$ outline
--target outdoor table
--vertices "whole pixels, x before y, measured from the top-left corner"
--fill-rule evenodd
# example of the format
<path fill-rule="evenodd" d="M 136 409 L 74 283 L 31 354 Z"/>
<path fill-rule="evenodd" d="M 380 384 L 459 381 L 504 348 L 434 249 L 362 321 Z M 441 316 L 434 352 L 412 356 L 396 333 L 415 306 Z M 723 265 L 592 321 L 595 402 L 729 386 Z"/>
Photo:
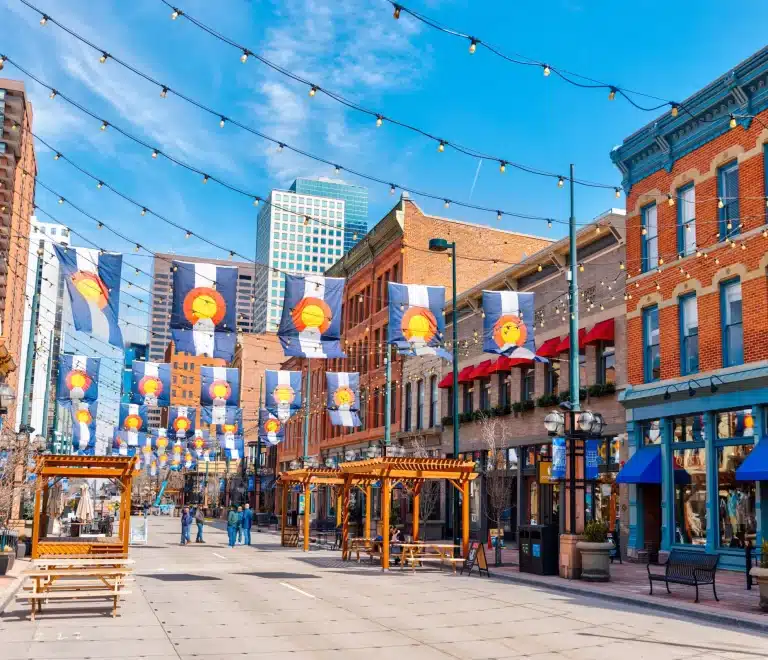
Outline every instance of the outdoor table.
<path fill-rule="evenodd" d="M 357 537 L 349 539 L 348 544 L 350 556 L 353 551 L 356 551 L 357 558 L 358 564 L 360 561 L 360 555 L 361 545 L 363 549 L 364 549 L 370 546 L 374 543 L 376 539 L 369 537 Z"/>
<path fill-rule="evenodd" d="M 401 543 L 393 544 L 401 547 L 401 569 L 410 562 L 414 571 L 416 564 L 424 560 L 438 560 L 442 563 L 449 561 L 453 566 L 454 574 L 456 570 L 456 562 L 461 560 L 455 559 L 454 554 L 455 550 L 458 546 L 448 543 L 441 543 L 419 542 L 417 543 Z"/>

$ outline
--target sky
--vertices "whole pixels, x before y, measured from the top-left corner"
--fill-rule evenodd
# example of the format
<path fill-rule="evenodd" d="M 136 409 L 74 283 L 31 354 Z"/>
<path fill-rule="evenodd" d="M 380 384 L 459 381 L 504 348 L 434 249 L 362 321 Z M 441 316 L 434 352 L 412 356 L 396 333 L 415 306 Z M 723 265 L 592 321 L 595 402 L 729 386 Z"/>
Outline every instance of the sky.
<path fill-rule="evenodd" d="M 198 0 L 177 0 L 184 11 L 281 66 L 365 106 L 459 144 L 563 175 L 574 162 L 577 177 L 619 186 L 621 177 L 608 156 L 612 147 L 659 115 L 638 111 L 623 100 L 608 101 L 606 91 L 577 89 L 536 68 L 508 64 L 482 49 L 470 56 L 467 42 L 433 31 L 405 14 L 396 22 L 387 0 L 230 0 L 214 3 Z M 171 21 L 169 8 L 159 0 L 61 2 L 33 0 L 35 6 L 106 50 L 162 82 L 271 136 L 349 168 L 448 198 L 540 216 L 568 219 L 568 194 L 553 181 L 478 160 L 449 149 L 439 154 L 434 141 L 388 123 L 377 129 L 374 120 L 319 94 L 310 99 L 307 88 L 251 58 L 243 65 L 239 52 L 207 35 L 185 19 Z M 415 0 L 407 6 L 503 49 L 609 82 L 680 101 L 764 46 L 768 6 L 754 5 L 746 12 L 724 11 L 722 2 L 704 0 L 695 7 L 657 0 L 623 5 L 606 1 L 555 0 L 545 3 L 505 3 L 462 0 Z M 97 53 L 50 23 L 41 28 L 39 15 L 17 0 L 0 0 L 0 51 L 110 123 L 202 171 L 266 198 L 271 189 L 289 186 L 296 176 L 333 176 L 333 168 L 284 150 L 208 115 L 173 96 L 161 99 L 157 88 L 110 61 L 100 65 Z M 24 79 L 34 108 L 34 131 L 58 150 L 117 189 L 194 232 L 244 254 L 254 254 L 257 209 L 246 199 L 158 157 L 78 111 L 36 84 L 8 63 L 0 76 Z M 38 144 L 39 181 L 130 238 L 128 242 L 109 233 L 41 187 L 36 191 L 39 207 L 101 247 L 126 253 L 124 273 L 136 285 L 122 294 L 122 319 L 144 325 L 149 278 L 133 270 L 151 271 L 150 254 L 133 252 L 133 240 L 154 250 L 223 258 L 225 254 L 151 217 L 85 177 Z M 560 239 L 565 226 L 504 218 L 416 197 L 425 212 Z M 576 218 L 584 223 L 612 207 L 624 207 L 612 191 L 577 188 Z M 395 203 L 388 186 L 372 185 L 369 190 L 369 226 L 373 226 Z M 352 183 L 365 183 L 352 175 L 342 175 Z"/>

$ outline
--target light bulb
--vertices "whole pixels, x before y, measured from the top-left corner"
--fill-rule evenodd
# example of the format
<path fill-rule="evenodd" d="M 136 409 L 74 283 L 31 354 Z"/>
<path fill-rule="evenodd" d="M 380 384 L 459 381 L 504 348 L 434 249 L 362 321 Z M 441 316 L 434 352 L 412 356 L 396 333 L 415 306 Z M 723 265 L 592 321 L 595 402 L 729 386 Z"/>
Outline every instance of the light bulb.
<path fill-rule="evenodd" d="M 501 221 L 502 219 L 502 213 L 501 211 L 497 211 L 497 221 Z"/>
<path fill-rule="evenodd" d="M 726 225 L 726 229 L 730 231 L 733 227 L 732 222 L 729 220 Z"/>
<path fill-rule="evenodd" d="M 673 206 L 675 202 L 674 201 L 674 197 L 670 194 L 668 194 L 667 197 L 668 204 L 669 206 Z"/>
<path fill-rule="evenodd" d="M 5 62 L 7 58 L 4 56 L 0 56 L 0 70 L 2 70 L 4 66 Z"/>
<path fill-rule="evenodd" d="M 674 118 L 678 117 L 679 111 L 679 106 L 676 104 L 672 104 L 671 112 L 671 116 Z"/>
<path fill-rule="evenodd" d="M 718 198 L 718 208 L 720 209 L 724 208 L 724 203 L 722 198 Z"/>
<path fill-rule="evenodd" d="M 152 158 L 155 159 L 157 159 L 158 155 L 158 151 L 157 150 L 153 150 L 152 154 Z"/>
<path fill-rule="evenodd" d="M 737 122 L 736 117 L 732 114 L 730 114 L 730 118 L 729 125 L 731 129 L 732 129 L 736 128 L 737 124 Z"/>
<path fill-rule="evenodd" d="M 564 185 L 564 179 L 561 175 L 558 179 L 558 187 L 562 188 Z"/>
<path fill-rule="evenodd" d="M 394 195 L 396 191 L 396 187 L 393 185 L 395 184 L 391 184 L 390 189 L 390 191 L 389 191 L 391 195 Z"/>
<path fill-rule="evenodd" d="M 54 100 L 57 95 L 57 91 L 54 89 L 50 90 L 49 99 Z"/>
<path fill-rule="evenodd" d="M 552 227 L 552 221 L 550 220 L 547 221 L 548 229 L 551 229 Z"/>
<path fill-rule="evenodd" d="M 60 159 L 61 155 L 61 154 L 57 152 L 54 156 L 54 160 L 56 161 Z"/>
<path fill-rule="evenodd" d="M 621 192 L 620 188 L 615 188 L 615 196 L 616 198 L 620 198 L 621 196 Z"/>
<path fill-rule="evenodd" d="M 207 174 L 203 176 L 202 182 L 203 184 L 207 184 L 209 179 L 209 177 Z"/>
<path fill-rule="evenodd" d="M 134 248 L 135 253 L 136 252 L 139 252 L 141 248 L 142 247 L 138 244 L 136 244 Z"/>
<path fill-rule="evenodd" d="M 613 101 L 615 100 L 617 89 L 612 87 L 609 92 L 608 99 L 609 101 Z"/>
<path fill-rule="evenodd" d="M 172 14 L 171 15 L 171 19 L 173 20 L 177 20 L 181 13 L 179 9 L 173 8 Z"/>
<path fill-rule="evenodd" d="M 100 230 L 103 228 L 103 223 L 99 222 L 97 224 L 97 229 Z"/>
<path fill-rule="evenodd" d="M 549 66 L 547 65 L 545 65 L 543 69 L 543 74 L 546 78 L 547 77 L 550 75 L 551 71 Z"/>
<path fill-rule="evenodd" d="M 226 121 L 226 119 L 222 116 L 219 123 L 220 128 L 224 128 Z"/>
<path fill-rule="evenodd" d="M 543 268 L 541 264 L 538 264 L 537 269 L 538 272 L 542 272 Z"/>
<path fill-rule="evenodd" d="M 471 42 L 469 48 L 469 53 L 473 55 L 476 51 L 477 47 L 477 40 L 473 38 L 472 37 Z"/>
<path fill-rule="evenodd" d="M 645 227 L 643 227 L 641 231 L 641 233 L 643 236 L 647 235 L 647 228 Z"/>
<path fill-rule="evenodd" d="M 284 148 L 284 144 L 280 143 L 278 143 L 277 152 L 282 152 Z"/>
<path fill-rule="evenodd" d="M 439 143 L 438 148 L 437 147 L 438 152 L 444 152 L 445 148 L 445 142 L 441 140 Z"/>
<path fill-rule="evenodd" d="M 249 54 L 247 50 L 244 50 L 242 55 L 240 59 L 242 63 L 246 63 L 248 59 L 248 56 Z"/>
<path fill-rule="evenodd" d="M 503 161 L 501 161 L 500 164 L 500 173 L 504 173 L 506 169 L 506 163 Z"/>
<path fill-rule="evenodd" d="M 398 5 L 394 5 L 394 11 L 393 16 L 395 20 L 399 19 L 400 17 L 401 11 L 401 7 Z"/>
<path fill-rule="evenodd" d="M 103 187 L 103 183 L 102 181 L 98 181 L 97 184 L 97 189 L 101 189 Z"/>
<path fill-rule="evenodd" d="M 65 203 L 63 202 L 65 201 L 63 197 L 60 197 L 58 200 L 58 202 L 60 205 Z"/>
<path fill-rule="evenodd" d="M 105 121 L 103 121 L 100 127 L 101 132 L 102 131 L 104 131 L 107 129 L 108 125 L 109 124 Z"/>
<path fill-rule="evenodd" d="M 584 267 L 583 263 L 580 263 L 579 266 L 579 270 L 580 272 L 584 272 Z"/>
<path fill-rule="evenodd" d="M 309 91 L 309 95 L 310 97 L 314 97 L 316 94 L 318 90 L 318 87 L 313 85 Z"/>
<path fill-rule="evenodd" d="M 334 171 L 336 175 L 340 174 L 341 169 L 337 164 L 334 168 Z"/>
<path fill-rule="evenodd" d="M 230 251 L 229 254 L 229 260 L 232 260 L 234 256 L 234 251 Z"/>
<path fill-rule="evenodd" d="M 658 261 L 659 265 L 663 265 L 664 264 L 664 260 L 663 257 L 660 257 Z"/>
<path fill-rule="evenodd" d="M 253 205 L 256 206 L 258 206 L 260 201 L 258 197 L 255 197 L 253 201 Z"/>
<path fill-rule="evenodd" d="M 444 206 L 446 209 L 450 207 L 450 201 L 446 199 L 445 201 L 444 199 Z"/>
<path fill-rule="evenodd" d="M 143 216 L 145 216 L 147 212 L 147 210 L 146 208 L 142 208 L 141 212 L 139 213 Z"/>
<path fill-rule="evenodd" d="M 109 56 L 109 54 L 105 52 L 102 52 L 102 54 L 100 58 L 99 57 L 99 62 L 103 64 L 106 62 Z"/>
<path fill-rule="evenodd" d="M 186 239 L 189 239 L 192 235 L 193 234 L 189 231 L 186 231 L 185 236 Z"/>
<path fill-rule="evenodd" d="M 620 262 L 619 266 L 620 270 L 625 270 L 625 266 L 623 261 L 620 261 Z"/>
<path fill-rule="evenodd" d="M 383 118 L 381 115 L 377 115 L 376 124 L 377 127 L 381 127 L 383 123 Z"/>
<path fill-rule="evenodd" d="M 165 98 L 167 97 L 168 89 L 167 87 L 163 86 L 160 93 L 160 97 L 164 99 Z"/>
<path fill-rule="evenodd" d="M 47 16 L 44 14 L 43 14 L 40 20 L 40 24 L 41 26 L 45 26 L 48 20 L 48 16 Z"/>

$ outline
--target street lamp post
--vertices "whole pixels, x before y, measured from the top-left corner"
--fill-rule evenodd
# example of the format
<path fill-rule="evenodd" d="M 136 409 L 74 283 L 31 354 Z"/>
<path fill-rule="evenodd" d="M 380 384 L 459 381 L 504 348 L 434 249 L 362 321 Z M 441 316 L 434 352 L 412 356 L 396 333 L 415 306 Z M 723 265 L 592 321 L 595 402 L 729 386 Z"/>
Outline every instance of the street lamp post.
<path fill-rule="evenodd" d="M 452 356 L 453 376 L 452 399 L 453 447 L 453 458 L 457 460 L 459 452 L 458 390 L 458 344 L 457 311 L 456 307 L 457 301 L 456 243 L 440 238 L 431 238 L 428 245 L 430 251 L 437 252 L 444 252 L 451 249 L 452 281 Z M 459 513 L 458 492 L 454 487 L 453 492 L 453 526 L 454 542 L 459 545 Z"/>

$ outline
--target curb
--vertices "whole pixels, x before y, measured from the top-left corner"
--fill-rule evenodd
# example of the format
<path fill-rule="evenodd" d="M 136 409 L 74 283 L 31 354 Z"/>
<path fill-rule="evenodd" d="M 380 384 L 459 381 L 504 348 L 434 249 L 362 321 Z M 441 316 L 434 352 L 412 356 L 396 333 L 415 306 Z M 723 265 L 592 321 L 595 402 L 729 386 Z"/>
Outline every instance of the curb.
<path fill-rule="evenodd" d="M 4 612 L 6 608 L 14 598 L 24 582 L 23 576 L 16 576 L 16 582 L 2 595 L 0 595 L 0 615 Z"/>
<path fill-rule="evenodd" d="M 739 613 L 729 614 L 714 612 L 693 610 L 660 602 L 652 602 L 642 599 L 610 593 L 597 592 L 581 587 L 571 586 L 566 579 L 556 586 L 543 583 L 535 579 L 531 579 L 526 577 L 492 572 L 490 577 L 529 586 L 534 586 L 555 593 L 566 593 L 596 599 L 612 601 L 644 609 L 673 614 L 679 617 L 744 629 L 768 635 L 768 616 L 764 622 L 741 619 Z"/>

